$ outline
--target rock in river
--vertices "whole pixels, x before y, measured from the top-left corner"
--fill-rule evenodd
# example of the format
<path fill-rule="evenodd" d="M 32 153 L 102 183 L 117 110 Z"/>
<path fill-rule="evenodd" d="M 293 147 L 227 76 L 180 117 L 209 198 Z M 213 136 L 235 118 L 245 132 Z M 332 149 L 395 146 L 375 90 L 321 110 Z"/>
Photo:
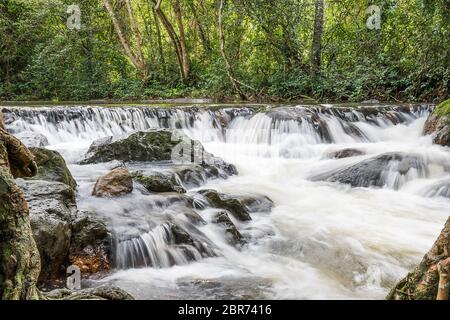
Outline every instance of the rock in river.
<path fill-rule="evenodd" d="M 23 190 L 30 209 L 30 217 L 32 230 L 41 258 L 41 273 L 39 279 L 40 283 L 48 283 L 53 281 L 65 274 L 65 269 L 70 246 L 70 242 L 72 234 L 71 223 L 76 214 L 75 192 L 72 188 L 65 184 L 57 182 L 39 181 L 27 181 L 19 179 L 18 184 Z"/>
<path fill-rule="evenodd" d="M 450 98 L 437 106 L 433 113 L 429 116 L 425 124 L 424 129 L 424 134 L 433 136 L 433 142 L 440 145 L 450 147 Z"/>
<path fill-rule="evenodd" d="M 199 193 L 208 199 L 208 200 L 213 207 L 224 209 L 230 212 L 237 220 L 241 221 L 245 221 L 252 220 L 250 216 L 249 211 L 242 203 L 239 199 L 230 196 L 222 193 L 217 192 L 216 190 L 200 190 Z"/>
<path fill-rule="evenodd" d="M 120 196 L 131 193 L 133 190 L 133 180 L 132 176 L 126 168 L 116 168 L 104 176 L 100 177 L 97 181 L 95 185 L 93 190 L 92 195 L 99 197 L 113 197 Z"/>
<path fill-rule="evenodd" d="M 33 177 L 27 179 L 33 180 L 37 180 L 54 181 L 63 183 L 69 186 L 73 189 L 75 189 L 77 185 L 63 157 L 59 153 L 55 151 L 42 148 L 30 148 L 30 150 L 33 154 L 35 158 L 35 161 L 38 167 L 37 175 Z"/>
<path fill-rule="evenodd" d="M 350 185 L 353 187 L 381 187 L 388 186 L 394 189 L 398 189 L 405 181 L 409 173 L 412 172 L 419 177 L 425 177 L 428 173 L 426 163 L 422 157 L 418 155 L 402 153 L 386 153 L 363 161 L 345 168 L 329 173 L 327 173 L 312 177 L 313 182 L 323 180 L 333 182 L 337 182 Z"/>

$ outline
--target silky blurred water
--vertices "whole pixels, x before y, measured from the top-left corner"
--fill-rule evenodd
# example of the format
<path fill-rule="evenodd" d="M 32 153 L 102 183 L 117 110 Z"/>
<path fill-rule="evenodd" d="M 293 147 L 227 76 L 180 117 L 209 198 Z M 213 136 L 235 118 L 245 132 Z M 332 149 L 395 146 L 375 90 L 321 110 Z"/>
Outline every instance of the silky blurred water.
<path fill-rule="evenodd" d="M 77 108 L 80 118 L 65 117 L 61 106 L 61 119 L 51 119 L 45 114 L 46 109 L 12 112 L 17 117 L 7 127 L 13 131 L 33 131 L 45 135 L 50 142 L 49 148 L 60 151 L 66 159 L 78 184 L 78 205 L 80 209 L 93 210 L 110 222 L 117 232 L 142 233 L 158 226 L 159 215 L 166 215 L 168 210 L 158 195 L 144 194 L 138 189 L 127 197 L 111 200 L 93 198 L 90 193 L 97 178 L 109 171 L 115 164 L 77 165 L 91 143 L 98 138 L 152 128 L 179 128 L 192 138 L 200 140 L 208 151 L 237 166 L 240 175 L 224 180 L 213 180 L 201 187 L 232 194 L 266 195 L 276 203 L 271 213 L 254 213 L 250 223 L 236 222 L 238 227 L 253 240 L 240 251 L 227 243 L 215 224 L 197 227 L 220 255 L 180 265 L 121 270 L 93 283 L 115 283 L 141 299 L 167 298 L 172 299 L 186 298 L 201 299 L 224 298 L 329 299 L 383 299 L 391 287 L 413 267 L 431 247 L 449 215 L 449 199 L 444 192 L 433 192 L 437 186 L 450 179 L 450 149 L 432 144 L 431 137 L 421 135 L 428 111 L 403 113 L 400 124 L 381 114 L 369 121 L 359 112 L 354 113 L 352 122 L 329 113 L 319 113 L 318 118 L 326 123 L 332 141 L 326 141 L 312 121 L 273 118 L 264 113 L 256 113 L 240 110 L 232 118 L 225 112 L 198 110 L 192 112 L 179 109 L 168 114 L 160 111 L 149 113 L 137 108 Z M 419 156 L 426 168 L 425 177 L 413 171 L 402 177 L 386 167 L 384 188 L 354 188 L 336 183 L 310 180 L 315 176 L 354 164 L 387 152 L 400 152 Z M 364 151 L 364 155 L 342 159 L 329 159 L 327 153 L 352 147 Z M 214 210 L 205 208 L 201 213 L 205 221 L 210 221 Z M 351 134 L 344 129 L 350 123 L 360 134 Z M 159 206 L 148 213 L 158 200 Z M 176 214 L 179 209 L 175 206 L 170 209 Z"/>

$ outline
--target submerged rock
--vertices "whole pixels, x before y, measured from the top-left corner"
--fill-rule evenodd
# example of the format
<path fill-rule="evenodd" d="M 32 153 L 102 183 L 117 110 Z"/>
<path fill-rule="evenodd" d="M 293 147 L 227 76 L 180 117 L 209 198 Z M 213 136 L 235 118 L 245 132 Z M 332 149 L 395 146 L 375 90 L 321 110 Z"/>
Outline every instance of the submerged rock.
<path fill-rule="evenodd" d="M 433 113 L 429 116 L 425 124 L 423 133 L 426 135 L 433 135 L 433 142 L 440 145 L 450 147 L 450 98 L 437 106 Z"/>
<path fill-rule="evenodd" d="M 374 158 L 368 159 L 356 164 L 337 171 L 312 177 L 313 182 L 323 180 L 333 182 L 337 182 L 350 185 L 353 187 L 381 187 L 388 186 L 397 189 L 401 186 L 409 173 L 414 169 L 418 177 L 425 177 L 427 174 L 427 169 L 425 161 L 421 156 L 417 155 L 402 153 L 385 153 Z"/>
<path fill-rule="evenodd" d="M 238 230 L 235 225 L 231 220 L 228 215 L 227 212 L 221 211 L 214 216 L 213 222 L 217 224 L 222 225 L 225 229 L 225 230 L 227 237 L 228 242 L 232 245 L 241 245 L 245 243 L 245 239 L 244 238 Z"/>
<path fill-rule="evenodd" d="M 346 148 L 348 149 L 344 149 L 328 153 L 326 157 L 329 158 L 334 159 L 339 159 L 357 156 L 363 155 L 366 154 L 362 151 L 357 149 L 350 148 Z"/>
<path fill-rule="evenodd" d="M 184 215 L 188 220 L 191 223 L 195 225 L 206 225 L 207 223 L 195 210 L 188 208 L 184 208 Z"/>
<path fill-rule="evenodd" d="M 92 192 L 92 196 L 103 197 L 115 197 L 120 196 L 131 193 L 133 190 L 133 180 L 132 176 L 129 171 L 125 168 L 116 168 L 104 176 L 100 177 L 97 181 Z"/>
<path fill-rule="evenodd" d="M 253 195 L 244 195 L 242 196 L 236 196 L 236 197 L 241 203 L 250 213 L 261 212 L 270 212 L 272 209 L 274 205 L 273 201 L 268 197 L 267 196 L 257 195 L 259 196 Z"/>
<path fill-rule="evenodd" d="M 49 145 L 49 142 L 47 138 L 43 135 L 35 132 L 27 131 L 23 131 L 16 134 L 15 135 L 17 138 L 21 140 L 23 144 L 29 148 L 35 147 L 37 148 L 41 148 Z"/>
<path fill-rule="evenodd" d="M 391 290 L 386 299 L 391 300 L 436 300 L 438 296 L 438 286 L 443 286 L 442 290 L 446 290 L 448 300 L 449 288 L 450 256 L 450 218 L 449 218 L 438 238 L 428 253 L 424 257 L 418 266 L 403 279 Z"/>
<path fill-rule="evenodd" d="M 207 190 L 203 190 L 199 191 L 200 194 L 207 198 L 210 203 L 213 207 L 224 209 L 231 213 L 237 220 L 242 221 L 248 221 L 252 219 L 247 208 L 242 204 L 240 200 L 231 196 L 218 192 L 214 190 Z"/>
<path fill-rule="evenodd" d="M 54 181 L 63 183 L 69 186 L 73 189 L 77 188 L 77 184 L 68 168 L 66 163 L 63 157 L 59 153 L 55 151 L 42 148 L 30 148 L 30 150 L 35 157 L 35 161 L 38 167 L 37 175 L 33 177 L 27 179 L 33 180 L 37 180 Z"/>
<path fill-rule="evenodd" d="M 49 300 L 134 300 L 134 297 L 125 291 L 117 287 L 111 286 L 101 286 L 96 288 L 91 288 L 80 290 L 57 289 L 50 292 L 44 294 L 44 297 Z"/>
<path fill-rule="evenodd" d="M 450 198 L 450 179 L 442 181 L 436 183 L 430 187 L 430 189 L 426 191 L 425 196 L 430 198 L 435 197 L 441 197 Z"/>

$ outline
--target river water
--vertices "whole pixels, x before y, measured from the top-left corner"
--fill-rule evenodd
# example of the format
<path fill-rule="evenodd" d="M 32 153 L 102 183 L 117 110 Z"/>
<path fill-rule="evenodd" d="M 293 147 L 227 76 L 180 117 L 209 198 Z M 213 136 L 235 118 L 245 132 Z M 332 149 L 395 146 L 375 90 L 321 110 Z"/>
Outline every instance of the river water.
<path fill-rule="evenodd" d="M 154 128 L 176 128 L 201 141 L 206 150 L 236 166 L 240 174 L 226 179 L 210 180 L 200 188 L 214 189 L 230 194 L 267 195 L 274 203 L 273 211 L 254 213 L 250 222 L 236 222 L 237 227 L 252 240 L 241 249 L 228 245 L 217 226 L 209 223 L 198 228 L 207 243 L 211 243 L 215 254 L 189 262 L 179 258 L 176 265 L 169 266 L 161 256 L 159 265 L 139 268 L 121 267 L 104 278 L 88 281 L 89 286 L 107 283 L 118 285 L 141 299 L 165 299 L 264 298 L 287 299 L 382 299 L 393 285 L 418 263 L 434 242 L 449 215 L 450 149 L 433 145 L 431 137 L 422 135 L 423 126 L 431 108 L 425 105 L 409 109 L 392 106 L 373 106 L 378 112 L 324 105 L 320 106 L 260 107 L 183 107 L 170 109 L 138 107 L 124 107 L 106 108 L 90 106 L 39 108 L 9 108 L 5 113 L 8 127 L 12 132 L 31 131 L 45 135 L 51 144 L 47 148 L 61 151 L 78 183 L 78 208 L 95 212 L 106 219 L 116 234 L 144 234 L 158 249 L 163 241 L 157 227 L 162 216 L 184 209 L 166 204 L 166 196 L 145 193 L 138 187 L 128 196 L 116 199 L 98 199 L 90 195 L 96 179 L 110 170 L 115 164 L 78 165 L 91 143 L 98 138 Z M 410 170 L 403 176 L 392 170 L 393 163 L 383 169 L 383 187 L 355 187 L 313 178 L 352 165 L 388 152 L 416 155 L 421 160 L 424 170 Z M 330 159 L 326 154 L 347 148 L 362 150 L 362 155 L 341 159 Z M 207 222 L 211 219 L 211 208 L 197 211 Z M 151 165 L 141 164 L 131 164 L 133 169 Z M 188 194 L 199 188 L 191 187 Z"/>

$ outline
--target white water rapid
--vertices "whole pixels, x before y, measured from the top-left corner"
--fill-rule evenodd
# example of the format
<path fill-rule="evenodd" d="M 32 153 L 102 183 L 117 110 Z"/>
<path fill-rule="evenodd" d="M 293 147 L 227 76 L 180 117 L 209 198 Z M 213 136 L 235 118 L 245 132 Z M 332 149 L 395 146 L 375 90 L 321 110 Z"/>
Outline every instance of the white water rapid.
<path fill-rule="evenodd" d="M 182 107 L 173 109 L 146 107 L 73 107 L 10 108 L 4 110 L 7 127 L 13 133 L 30 131 L 44 135 L 49 141 L 49 148 L 62 152 L 78 184 L 78 208 L 95 212 L 106 219 L 121 242 L 117 246 L 118 268 L 102 280 L 92 280 L 91 284 L 112 283 L 143 299 L 273 298 L 278 299 L 383 299 L 393 285 L 413 267 L 431 247 L 449 215 L 450 195 L 450 149 L 434 145 L 430 136 L 422 136 L 423 125 L 430 110 L 429 106 L 406 107 L 384 106 L 352 109 L 338 106 L 256 107 Z M 208 180 L 205 185 L 188 187 L 188 194 L 198 189 L 215 189 L 228 194 L 265 195 L 275 202 L 272 211 L 254 213 L 250 222 L 235 222 L 237 227 L 252 240 L 240 250 L 227 244 L 216 225 L 208 223 L 191 230 L 201 239 L 202 250 L 193 246 L 175 250 L 168 245 L 171 241 L 164 218 L 169 213 L 180 223 L 186 222 L 176 214 L 185 209 L 177 204 L 176 196 L 171 200 L 162 195 L 145 193 L 136 187 L 131 195 L 115 199 L 99 199 L 91 196 L 91 191 L 97 178 L 108 172 L 113 164 L 78 165 L 92 142 L 99 138 L 146 130 L 152 128 L 175 128 L 202 142 L 206 150 L 236 166 L 239 174 L 226 179 Z M 325 178 L 350 166 L 387 153 L 410 156 L 412 159 L 394 158 L 382 167 L 379 182 L 353 186 Z M 349 148 L 359 150 L 361 154 L 341 159 L 331 158 L 327 154 Z M 206 222 L 212 219 L 212 209 L 199 207 L 197 211 Z M 131 164 L 137 169 L 150 164 Z M 187 261 L 185 249 L 194 261 Z"/>

